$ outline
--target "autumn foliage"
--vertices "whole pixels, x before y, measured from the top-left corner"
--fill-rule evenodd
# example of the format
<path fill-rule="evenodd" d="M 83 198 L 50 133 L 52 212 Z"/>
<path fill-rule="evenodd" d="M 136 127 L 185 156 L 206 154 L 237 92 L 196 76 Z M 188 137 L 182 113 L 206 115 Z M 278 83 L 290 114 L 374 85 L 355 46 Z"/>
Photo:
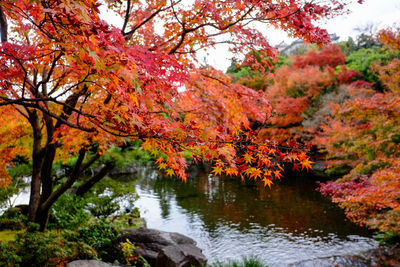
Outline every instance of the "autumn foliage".
<path fill-rule="evenodd" d="M 243 77 L 237 81 L 244 85 L 266 93 L 266 97 L 271 104 L 273 112 L 259 132 L 259 137 L 266 140 L 274 140 L 281 144 L 293 142 L 314 144 L 315 160 L 323 161 L 328 164 L 326 172 L 339 180 L 320 183 L 320 191 L 344 208 L 347 216 L 355 222 L 381 231 L 399 233 L 400 209 L 400 172 L 399 168 L 400 134 L 400 110 L 399 79 L 400 75 L 399 46 L 399 29 L 386 29 L 379 32 L 377 37 L 380 41 L 379 47 L 374 47 L 370 51 L 380 51 L 381 54 L 371 55 L 367 66 L 363 66 L 363 72 L 350 68 L 355 64 L 353 60 L 359 50 L 348 56 L 352 59 L 349 63 L 337 45 L 326 46 L 321 49 L 312 49 L 303 55 L 292 56 L 287 64 L 270 71 L 261 72 Z M 370 82 L 372 75 L 377 83 Z"/>
<path fill-rule="evenodd" d="M 257 49 L 273 61 L 276 53 L 259 30 L 251 26 L 254 21 L 263 22 L 288 32 L 307 41 L 321 44 L 330 40 L 327 32 L 313 24 L 318 19 L 343 13 L 344 1 L 334 1 L 329 4 L 323 1 L 221 1 L 205 0 L 188 2 L 180 1 L 103 1 L 89 0 L 81 1 L 59 0 L 50 1 L 26 0 L 8 0 L 0 2 L 0 26 L 1 34 L 0 57 L 0 108 L 6 119 L 2 121 L 2 129 L 14 129 L 19 132 L 14 135 L 1 134 L 1 181 L 4 186 L 10 181 L 4 170 L 15 155 L 24 156 L 33 162 L 29 219 L 40 223 L 42 228 L 46 226 L 49 209 L 53 203 L 80 179 L 82 184 L 77 190 L 81 195 L 115 166 L 111 160 L 91 177 L 82 177 L 83 173 L 112 146 L 127 146 L 131 141 L 141 140 L 144 148 L 155 156 L 160 169 L 183 180 L 187 178 L 185 152 L 189 151 L 194 161 L 205 160 L 215 164 L 214 173 L 219 174 L 243 175 L 257 179 L 262 178 L 266 184 L 281 176 L 280 161 L 287 161 L 309 169 L 309 159 L 295 147 L 280 152 L 276 144 L 256 141 L 251 126 L 258 122 L 262 124 L 270 116 L 271 108 L 265 99 L 265 94 L 231 82 L 228 76 L 211 68 L 197 67 L 196 51 L 214 46 L 220 43 L 228 43 L 232 52 L 243 53 Z M 53 163 L 74 156 L 75 165 L 66 177 L 55 177 Z M 20 150 L 12 148 L 25 133 L 30 136 L 29 142 L 25 142 Z M 104 18 L 117 16 L 113 24 Z"/>
<path fill-rule="evenodd" d="M 400 114 L 400 99 L 398 77 L 400 76 L 399 59 L 395 58 L 386 65 L 374 64 L 371 69 L 376 72 L 384 87 L 385 92 L 375 92 L 370 90 L 360 95 L 352 97 L 341 105 L 335 105 L 335 118 L 331 119 L 328 124 L 323 127 L 319 143 L 324 145 L 332 162 L 341 162 L 353 167 L 349 174 L 338 180 L 322 184 L 320 189 L 323 194 L 331 196 L 333 201 L 345 209 L 347 215 L 354 221 L 382 231 L 400 233 L 400 204 L 399 200 L 400 188 L 400 126 L 399 122 Z M 381 31 L 380 35 L 381 41 L 388 45 L 391 49 L 397 49 L 395 36 L 399 37 L 398 32 L 386 31 Z"/>
<path fill-rule="evenodd" d="M 345 68 L 345 57 L 341 52 L 339 47 L 335 45 L 329 45 L 318 51 L 314 50 L 310 50 L 306 55 L 302 56 L 298 55 L 292 58 L 293 63 L 289 66 L 284 66 L 277 68 L 274 72 L 262 76 L 265 81 L 266 86 L 254 89 L 260 89 L 265 92 L 270 103 L 275 113 L 268 120 L 269 127 L 261 130 L 260 135 L 263 139 L 275 140 L 279 142 L 284 142 L 290 140 L 304 141 L 309 139 L 310 130 L 316 130 L 304 126 L 303 122 L 309 117 L 321 106 L 320 100 L 323 95 L 333 91 L 338 87 L 351 84 L 360 77 L 360 72 Z M 251 78 L 247 77 L 238 82 L 248 86 L 252 84 L 261 84 L 258 82 L 250 82 L 262 78 L 257 75 Z"/>

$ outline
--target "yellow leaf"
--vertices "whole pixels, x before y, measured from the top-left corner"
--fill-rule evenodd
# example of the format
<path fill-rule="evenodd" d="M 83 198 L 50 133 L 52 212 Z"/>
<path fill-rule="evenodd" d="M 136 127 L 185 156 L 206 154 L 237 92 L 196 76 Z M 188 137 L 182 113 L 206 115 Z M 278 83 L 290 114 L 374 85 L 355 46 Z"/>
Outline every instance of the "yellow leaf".
<path fill-rule="evenodd" d="M 275 170 L 277 171 L 274 171 L 275 178 L 280 179 L 282 176 L 281 172 L 279 170 Z"/>
<path fill-rule="evenodd" d="M 172 169 L 168 169 L 166 172 L 166 174 L 170 177 L 174 176 L 175 175 L 175 171 Z"/>
<path fill-rule="evenodd" d="M 167 164 L 165 163 L 161 163 L 158 165 L 158 169 L 162 170 L 163 169 L 167 168 Z"/>
<path fill-rule="evenodd" d="M 260 169 L 256 168 L 251 168 L 252 170 L 250 176 L 250 178 L 254 178 L 255 181 L 256 179 L 261 177 L 262 171 Z"/>
<path fill-rule="evenodd" d="M 212 172 L 213 173 L 216 175 L 221 175 L 223 170 L 221 167 L 222 166 L 216 165 L 218 166 L 214 166 Z"/>
<path fill-rule="evenodd" d="M 253 160 L 253 159 L 252 155 L 251 155 L 247 153 L 245 153 L 243 157 L 246 163 L 251 164 Z"/>

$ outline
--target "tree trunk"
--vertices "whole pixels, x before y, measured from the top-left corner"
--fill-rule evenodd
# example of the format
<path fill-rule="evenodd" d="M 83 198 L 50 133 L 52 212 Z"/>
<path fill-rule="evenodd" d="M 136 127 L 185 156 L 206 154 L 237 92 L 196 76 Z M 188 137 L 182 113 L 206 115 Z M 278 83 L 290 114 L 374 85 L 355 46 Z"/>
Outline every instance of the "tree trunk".
<path fill-rule="evenodd" d="M 36 217 L 36 213 L 40 204 L 40 194 L 41 176 L 41 172 L 43 161 L 43 151 L 41 147 L 41 143 L 42 139 L 40 124 L 36 111 L 34 111 L 29 114 L 29 121 L 32 126 L 33 133 L 34 137 L 32 157 L 33 165 L 31 183 L 31 191 L 30 196 L 28 217 L 29 221 L 35 221 Z"/>
<path fill-rule="evenodd" d="M 0 7 L 0 36 L 1 42 L 7 42 L 8 37 L 7 34 L 7 21 L 4 13 L 1 6 Z"/>

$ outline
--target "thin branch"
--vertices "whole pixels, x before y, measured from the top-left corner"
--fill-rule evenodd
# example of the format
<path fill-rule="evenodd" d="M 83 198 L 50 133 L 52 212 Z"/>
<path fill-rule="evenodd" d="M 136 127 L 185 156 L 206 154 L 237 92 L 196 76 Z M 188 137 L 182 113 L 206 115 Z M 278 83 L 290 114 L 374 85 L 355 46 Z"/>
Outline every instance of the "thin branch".
<path fill-rule="evenodd" d="M 42 85 L 43 85 L 48 82 L 53 72 L 57 62 L 64 54 L 63 52 L 60 52 L 58 56 L 55 57 L 50 68 L 50 69 L 47 74 L 45 79 L 44 79 L 38 83 L 37 87 L 39 88 L 41 84 Z"/>
<path fill-rule="evenodd" d="M 171 7 L 167 7 L 165 8 L 161 8 L 157 10 L 153 13 L 147 18 L 140 23 L 134 27 L 128 32 L 122 34 L 125 36 L 125 40 L 128 41 L 132 36 L 136 30 L 137 30 L 145 24 L 151 20 L 157 15 L 161 12 L 166 10 L 170 8 Z"/>
<path fill-rule="evenodd" d="M 121 31 L 124 35 L 125 30 L 129 20 L 130 14 L 130 12 L 131 0 L 128 0 L 127 5 L 127 6 L 124 22 L 123 26 L 121 30 Z"/>

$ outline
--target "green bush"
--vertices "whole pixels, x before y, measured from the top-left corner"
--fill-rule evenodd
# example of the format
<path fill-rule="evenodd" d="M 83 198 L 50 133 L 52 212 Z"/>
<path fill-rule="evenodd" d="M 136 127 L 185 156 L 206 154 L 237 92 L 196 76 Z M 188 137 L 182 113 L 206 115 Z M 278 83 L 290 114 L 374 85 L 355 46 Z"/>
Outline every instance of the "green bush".
<path fill-rule="evenodd" d="M 25 225 L 27 221 L 25 216 L 23 216 L 17 208 L 10 208 L 5 211 L 0 217 L 0 230 L 7 230 L 5 229 L 12 230 L 21 230 Z"/>
<path fill-rule="evenodd" d="M 19 266 L 17 265 L 22 262 L 22 258 L 18 253 L 18 249 L 16 245 L 14 243 L 0 242 L 0 266 L 9 267 Z"/>
<path fill-rule="evenodd" d="M 58 234 L 51 232 L 44 232 L 46 233 L 38 232 L 34 233 L 26 232 L 27 233 L 18 234 L 15 243 L 11 244 L 15 247 L 8 252 L 14 255 L 12 251 L 16 252 L 16 259 L 20 260 L 19 265 L 24 266 L 40 267 L 43 266 L 55 266 L 77 259 L 97 259 L 98 257 L 97 252 L 86 244 L 82 242 L 72 242 L 66 239 L 62 234 Z"/>
<path fill-rule="evenodd" d="M 87 199 L 83 198 L 72 195 L 64 194 L 56 201 L 52 207 L 51 214 L 49 222 L 49 228 L 64 229 L 75 229 L 81 225 L 86 223 L 92 216 L 89 212 L 85 210 L 87 203 Z"/>
<path fill-rule="evenodd" d="M 89 210 L 93 216 L 98 217 L 107 217 L 113 214 L 119 210 L 120 209 L 120 205 L 116 202 L 112 201 L 115 199 L 113 196 L 109 196 L 105 195 L 107 196 L 99 196 L 95 198 L 90 199 L 92 200 L 90 204 L 89 205 Z"/>
<path fill-rule="evenodd" d="M 120 250 L 118 250 L 116 245 L 121 234 L 117 230 L 112 223 L 104 219 L 100 219 L 93 223 L 87 224 L 79 228 L 76 238 L 76 241 L 84 242 L 95 249 L 103 260 L 112 262 L 116 259 L 122 258 Z"/>
<path fill-rule="evenodd" d="M 400 233 L 390 232 L 379 232 L 374 235 L 374 239 L 375 239 L 380 242 L 378 243 L 382 246 L 396 245 L 400 244 Z"/>
<path fill-rule="evenodd" d="M 351 53 L 346 59 L 346 64 L 347 68 L 352 69 L 359 71 L 362 75 L 362 79 L 371 82 L 376 83 L 375 87 L 380 90 L 382 89 L 382 85 L 381 85 L 377 74 L 371 71 L 371 67 L 372 63 L 376 63 L 387 64 L 389 61 L 398 56 L 398 52 L 391 52 L 388 50 L 382 50 L 381 47 L 372 47 L 370 48 L 366 48 L 360 49 Z"/>

